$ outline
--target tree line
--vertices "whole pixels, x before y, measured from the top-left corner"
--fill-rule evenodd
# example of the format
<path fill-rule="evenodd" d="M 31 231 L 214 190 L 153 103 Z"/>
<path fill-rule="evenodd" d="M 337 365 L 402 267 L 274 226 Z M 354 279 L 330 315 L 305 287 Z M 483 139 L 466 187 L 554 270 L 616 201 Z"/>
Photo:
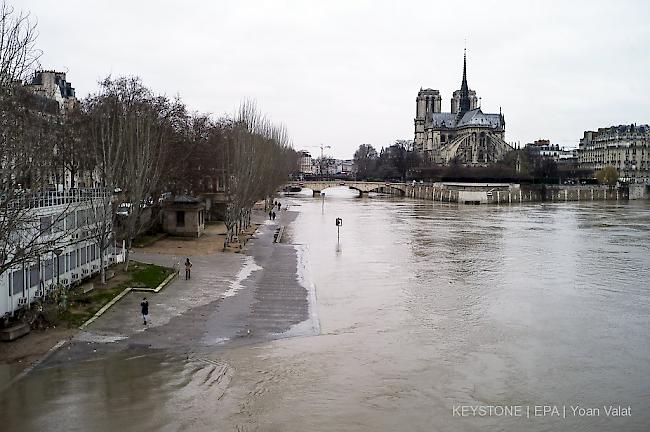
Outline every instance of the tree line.
<path fill-rule="evenodd" d="M 214 116 L 193 111 L 179 98 L 171 98 L 154 92 L 136 76 L 108 77 L 101 81 L 97 91 L 62 110 L 55 101 L 33 93 L 24 85 L 39 68 L 35 21 L 27 14 L 17 12 L 3 1 L 0 5 L 0 189 L 0 249 L 3 271 L 19 261 L 36 257 L 52 245 L 38 247 L 42 231 L 30 229 L 30 239 L 15 240 L 15 233 L 33 224 L 33 212 L 25 205 L 15 205 L 23 198 L 51 191 L 70 178 L 70 189 L 95 188 L 108 192 L 104 199 L 92 201 L 93 211 L 88 215 L 91 237 L 99 244 L 101 259 L 116 235 L 125 240 L 129 249 L 134 238 L 147 228 L 142 214 L 146 209 L 157 206 L 163 195 L 197 195 L 203 193 L 220 192 L 228 199 L 224 217 L 230 239 L 250 223 L 251 209 L 256 202 L 272 195 L 296 169 L 298 158 L 285 127 L 272 121 L 262 114 L 253 101 L 244 101 L 233 115 Z M 116 205 L 129 202 L 130 211 L 117 227 Z"/>
<path fill-rule="evenodd" d="M 415 149 L 412 141 L 402 140 L 397 140 L 393 145 L 381 149 L 379 152 L 370 144 L 361 144 L 354 154 L 354 163 L 356 167 L 356 175 L 359 180 L 383 180 L 406 181 L 409 175 L 409 171 L 420 166 L 422 162 L 420 155 Z"/>
<path fill-rule="evenodd" d="M 557 163 L 553 159 L 542 157 L 530 147 L 511 151 L 499 162 L 486 166 L 466 166 L 457 159 L 452 159 L 447 165 L 432 164 L 423 159 L 414 147 L 412 141 L 398 140 L 392 145 L 378 151 L 371 144 L 361 144 L 354 154 L 354 163 L 356 167 L 356 177 L 361 180 L 392 181 L 408 181 L 412 180 L 435 181 L 503 181 L 556 182 L 559 176 L 570 176 L 559 171 Z"/>

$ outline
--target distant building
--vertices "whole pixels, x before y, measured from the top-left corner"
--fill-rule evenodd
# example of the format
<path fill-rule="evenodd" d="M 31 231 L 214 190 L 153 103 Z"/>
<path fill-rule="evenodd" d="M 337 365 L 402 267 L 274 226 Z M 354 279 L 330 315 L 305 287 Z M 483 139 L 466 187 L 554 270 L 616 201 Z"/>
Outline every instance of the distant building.
<path fill-rule="evenodd" d="M 352 175 L 353 171 L 353 160 L 349 159 L 347 160 L 336 160 L 336 174 L 338 175 L 342 175 L 346 176 L 348 175 Z"/>
<path fill-rule="evenodd" d="M 542 157 L 552 159 L 556 162 L 559 162 L 569 160 L 577 160 L 577 150 L 568 150 L 562 147 L 562 148 L 557 144 L 551 144 L 549 140 L 537 140 L 532 143 L 525 144 L 525 148 L 530 150 L 533 153 Z"/>
<path fill-rule="evenodd" d="M 66 73 L 53 71 L 37 71 L 31 81 L 25 87 L 36 95 L 41 96 L 46 99 L 56 102 L 61 112 L 65 112 L 73 108 L 78 102 L 75 94 L 75 90 L 72 86 L 66 79 Z"/>
<path fill-rule="evenodd" d="M 299 151 L 299 167 L 300 173 L 305 174 L 313 174 L 314 172 L 312 162 L 312 158 L 310 153 L 306 151 Z"/>
<path fill-rule="evenodd" d="M 453 93 L 451 101 L 451 112 L 445 113 L 441 112 L 441 98 L 439 90 L 429 89 L 420 89 L 416 101 L 416 109 L 414 147 L 425 159 L 434 163 L 447 164 L 454 160 L 466 165 L 486 165 L 499 160 L 513 148 L 505 142 L 505 120 L 503 114 L 485 114 L 479 106 L 476 92 L 468 88 L 465 54 L 464 58 L 461 88 Z"/>
<path fill-rule="evenodd" d="M 43 101 L 43 106 L 39 106 L 40 109 L 51 114 L 58 114 L 66 115 L 78 105 L 78 101 L 71 83 L 67 81 L 66 72 L 46 71 L 36 71 L 30 82 L 25 85 L 25 88 L 36 97 L 39 101 Z M 74 180 L 72 177 L 72 173 L 62 166 L 52 166 L 52 171 L 49 175 L 50 181 L 53 187 L 60 191 L 72 187 L 94 187 L 98 186 L 94 180 L 91 172 L 87 172 L 79 171 L 74 173 Z M 55 146 L 55 151 L 59 150 Z"/>
<path fill-rule="evenodd" d="M 618 170 L 619 176 L 623 181 L 642 182 L 650 182 L 650 125 L 623 125 L 600 128 L 596 131 L 585 131 L 579 145 L 578 152 L 579 163 L 582 168 L 593 169 L 596 173 L 607 166 L 613 166 Z"/>

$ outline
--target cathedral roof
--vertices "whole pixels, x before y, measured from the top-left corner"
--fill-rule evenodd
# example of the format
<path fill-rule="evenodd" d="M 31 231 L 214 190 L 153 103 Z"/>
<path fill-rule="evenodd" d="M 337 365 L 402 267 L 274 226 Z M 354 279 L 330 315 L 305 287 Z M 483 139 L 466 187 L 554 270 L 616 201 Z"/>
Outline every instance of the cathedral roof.
<path fill-rule="evenodd" d="M 476 108 L 471 110 L 470 110 L 461 115 L 454 113 L 431 113 L 428 119 L 427 125 L 436 128 L 455 128 L 476 126 L 480 126 L 492 128 L 498 128 L 503 127 L 503 117 L 499 114 L 487 114 L 482 112 L 480 108 Z"/>
<path fill-rule="evenodd" d="M 480 108 L 475 108 L 477 109 L 470 110 L 464 113 L 462 117 L 456 125 L 457 127 L 470 126 L 488 126 L 494 128 L 502 126 L 501 115 L 499 114 L 486 114 L 482 112 Z"/>
<path fill-rule="evenodd" d="M 436 127 L 446 127 L 451 128 L 456 126 L 456 122 L 457 114 L 453 113 L 444 113 L 438 112 L 440 113 L 431 113 L 430 121 L 431 126 Z"/>

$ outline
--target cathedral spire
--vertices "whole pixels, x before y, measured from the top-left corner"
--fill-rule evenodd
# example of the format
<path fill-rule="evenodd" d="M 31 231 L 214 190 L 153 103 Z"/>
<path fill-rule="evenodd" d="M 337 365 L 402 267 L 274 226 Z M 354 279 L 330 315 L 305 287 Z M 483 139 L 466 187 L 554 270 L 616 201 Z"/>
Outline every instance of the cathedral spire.
<path fill-rule="evenodd" d="M 460 103 L 459 112 L 461 114 L 470 110 L 471 104 L 469 94 L 469 88 L 467 83 L 466 64 L 466 47 L 464 50 L 463 71 L 463 75 L 461 87 Z"/>

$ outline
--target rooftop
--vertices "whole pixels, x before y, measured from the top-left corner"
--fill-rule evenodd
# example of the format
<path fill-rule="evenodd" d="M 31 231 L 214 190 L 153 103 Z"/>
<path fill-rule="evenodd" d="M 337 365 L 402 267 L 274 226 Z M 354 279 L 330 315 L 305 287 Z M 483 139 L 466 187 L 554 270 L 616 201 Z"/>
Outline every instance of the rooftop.
<path fill-rule="evenodd" d="M 487 114 L 482 112 L 480 108 L 476 108 L 466 112 L 460 117 L 455 113 L 430 113 L 430 121 L 434 127 L 438 127 L 457 128 L 469 126 L 483 126 L 493 128 L 504 127 L 501 114 Z"/>

